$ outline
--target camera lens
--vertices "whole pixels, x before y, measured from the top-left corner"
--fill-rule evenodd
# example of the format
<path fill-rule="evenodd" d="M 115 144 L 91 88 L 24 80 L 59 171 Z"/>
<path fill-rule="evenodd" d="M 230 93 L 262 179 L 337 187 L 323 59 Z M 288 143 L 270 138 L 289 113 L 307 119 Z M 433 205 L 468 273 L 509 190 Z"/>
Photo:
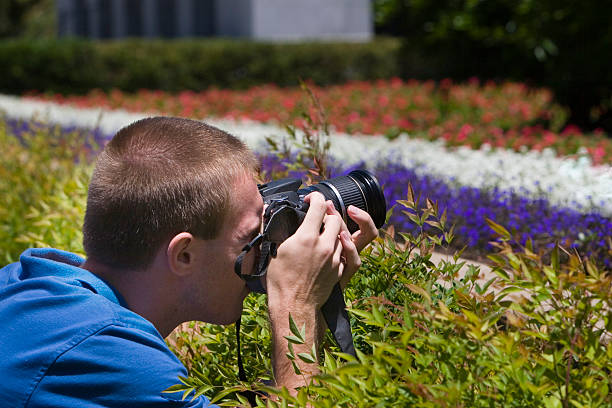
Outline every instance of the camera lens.
<path fill-rule="evenodd" d="M 351 204 L 369 213 L 378 229 L 384 224 L 386 213 L 386 202 L 381 188 L 375 176 L 366 170 L 355 170 L 345 176 L 341 176 L 326 180 L 298 191 L 298 193 L 305 195 L 313 191 L 317 191 L 323 194 L 325 198 L 332 201 L 346 223 L 351 234 L 359 229 L 356 223 L 347 216 L 347 209 Z"/>

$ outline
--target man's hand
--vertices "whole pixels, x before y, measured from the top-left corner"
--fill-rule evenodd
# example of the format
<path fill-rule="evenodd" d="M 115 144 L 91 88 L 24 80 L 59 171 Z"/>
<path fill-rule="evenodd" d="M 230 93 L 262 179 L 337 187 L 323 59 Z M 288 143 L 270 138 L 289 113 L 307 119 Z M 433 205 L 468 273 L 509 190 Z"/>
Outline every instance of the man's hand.
<path fill-rule="evenodd" d="M 324 197 L 319 193 L 313 193 L 304 198 L 310 205 L 307 213 L 296 233 L 287 239 L 278 247 L 277 256 L 271 260 L 266 274 L 267 292 L 269 297 L 294 301 L 304 305 L 320 308 L 329 296 L 333 287 L 338 280 L 343 247 L 338 237 L 343 227 L 343 221 L 330 203 L 326 203 Z"/>
<path fill-rule="evenodd" d="M 287 340 L 283 337 L 290 335 L 289 314 L 299 328 L 305 327 L 305 343 L 293 346 L 295 354 L 310 352 L 313 345 L 317 348 L 320 337 L 316 330 L 323 327 L 320 308 L 329 297 L 333 286 L 337 283 L 340 272 L 343 247 L 338 237 L 342 228 L 343 221 L 339 215 L 331 210 L 321 193 L 312 193 L 305 198 L 311 204 L 304 220 L 294 235 L 285 240 L 278 248 L 276 257 L 271 260 L 266 275 L 268 306 L 272 332 L 273 351 L 272 362 L 276 385 L 287 387 L 290 392 L 295 392 L 295 388 L 305 385 L 305 379 L 316 373 L 318 367 L 298 361 L 295 362 L 303 375 L 296 374 L 291 363 L 286 356 L 288 349 Z"/>
<path fill-rule="evenodd" d="M 313 344 L 317 349 L 325 325 L 320 309 L 329 297 L 333 287 L 339 280 L 345 285 L 360 266 L 359 251 L 377 236 L 377 230 L 372 219 L 368 213 L 352 206 L 348 208 L 349 215 L 361 229 L 351 236 L 339 213 L 335 209 L 331 201 L 326 201 L 320 193 L 313 193 L 304 198 L 310 206 L 305 218 L 295 234 L 286 240 L 278 247 L 277 256 L 271 260 L 266 276 L 269 312 L 272 329 L 273 353 L 272 361 L 277 386 L 286 386 L 292 393 L 296 387 L 305 385 L 304 381 L 316 372 L 316 367 L 296 361 L 303 375 L 297 375 L 285 354 L 288 352 L 286 336 L 290 334 L 289 325 L 289 313 L 299 328 L 305 325 L 306 331 L 305 345 L 294 345 L 294 353 L 309 353 Z"/>

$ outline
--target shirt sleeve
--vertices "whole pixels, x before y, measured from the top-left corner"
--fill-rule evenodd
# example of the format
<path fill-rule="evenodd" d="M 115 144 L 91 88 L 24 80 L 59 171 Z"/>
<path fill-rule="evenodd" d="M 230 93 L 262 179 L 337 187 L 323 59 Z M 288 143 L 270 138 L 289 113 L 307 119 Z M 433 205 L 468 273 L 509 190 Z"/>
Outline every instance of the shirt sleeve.
<path fill-rule="evenodd" d="M 182 401 L 182 392 L 168 393 L 162 392 L 172 386 L 179 383 L 179 376 L 188 376 L 185 368 L 159 337 L 141 330 L 114 325 L 109 325 L 76 344 L 60 356 L 56 360 L 49 368 L 30 397 L 28 407 L 142 407 L 160 408 L 179 407 L 219 407 L 210 404 L 209 400 L 202 396 L 193 400 L 188 397 Z"/>

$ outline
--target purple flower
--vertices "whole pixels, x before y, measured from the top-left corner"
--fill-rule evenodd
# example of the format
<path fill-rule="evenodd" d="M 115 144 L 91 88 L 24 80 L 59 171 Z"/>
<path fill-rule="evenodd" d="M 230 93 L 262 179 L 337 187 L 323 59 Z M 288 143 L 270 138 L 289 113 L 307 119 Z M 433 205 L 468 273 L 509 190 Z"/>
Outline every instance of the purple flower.
<path fill-rule="evenodd" d="M 455 186 L 435 177 L 419 175 L 414 170 L 398 164 L 386 164 L 372 169 L 383 188 L 388 208 L 397 205 L 397 201 L 406 198 L 410 182 L 416 195 L 421 197 L 420 205 L 425 206 L 425 197 L 438 203 L 440 214 L 446 209 L 448 226 L 455 225 L 455 236 L 450 249 L 460 249 L 467 246 L 465 254 L 476 258 L 483 257 L 493 249 L 489 243 L 497 238 L 486 222 L 487 217 L 507 228 L 522 246 L 531 238 L 536 249 L 551 249 L 556 242 L 568 248 L 576 248 L 581 255 L 585 255 L 608 268 L 612 268 L 612 262 L 607 252 L 607 238 L 612 236 L 612 220 L 598 213 L 582 213 L 578 211 L 552 205 L 545 198 L 535 199 L 526 198 L 518 192 L 495 189 L 481 189 L 463 186 Z M 90 130 L 73 127 L 61 127 L 46 124 L 20 120 L 4 119 L 8 132 L 23 140 L 24 133 L 44 130 L 51 131 L 54 137 L 60 138 L 67 133 L 78 132 L 87 138 L 85 146 L 89 153 L 95 153 L 112 136 L 103 134 L 98 129 Z M 270 173 L 285 171 L 288 164 L 292 162 L 291 158 L 284 160 L 272 155 L 259 155 L 262 169 Z M 390 220 L 398 231 L 417 233 L 417 227 L 402 212 L 402 208 L 396 208 Z M 345 174 L 355 169 L 365 167 L 359 164 L 348 167 L 332 160 L 329 166 L 331 177 Z M 304 178 L 306 171 L 289 171 L 289 177 Z M 426 226 L 429 231 L 434 232 L 432 227 Z"/>

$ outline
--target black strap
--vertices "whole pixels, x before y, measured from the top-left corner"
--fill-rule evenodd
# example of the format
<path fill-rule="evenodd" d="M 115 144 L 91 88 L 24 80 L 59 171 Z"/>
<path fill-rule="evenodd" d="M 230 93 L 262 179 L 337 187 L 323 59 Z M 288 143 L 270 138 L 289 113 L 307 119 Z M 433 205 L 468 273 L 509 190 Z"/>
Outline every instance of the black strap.
<path fill-rule="evenodd" d="M 355 356 L 356 356 L 351 330 L 349 318 L 340 284 L 338 282 L 334 287 L 330 296 L 322 308 L 322 312 L 327 324 L 342 352 Z"/>
<path fill-rule="evenodd" d="M 240 316 L 236 322 L 236 328 L 237 352 L 238 372 L 240 381 L 246 382 L 248 381 L 246 375 L 243 364 L 241 354 L 240 330 L 241 322 L 241 318 Z M 246 398 L 252 406 L 256 406 L 256 393 L 249 390 L 238 392 Z"/>
<path fill-rule="evenodd" d="M 265 268 L 262 272 L 258 270 L 255 274 L 242 274 L 242 263 L 246 254 L 254 247 L 260 245 L 264 241 L 265 235 L 260 233 L 250 242 L 243 247 L 241 252 L 237 258 L 234 264 L 234 270 L 237 275 L 243 280 L 247 281 L 262 277 L 265 273 Z"/>
<path fill-rule="evenodd" d="M 241 322 L 241 317 L 236 321 L 235 325 L 236 331 L 237 349 L 238 353 L 237 354 L 239 377 L 240 380 L 246 382 L 247 380 L 243 365 L 241 354 L 240 330 Z"/>
<path fill-rule="evenodd" d="M 267 240 L 265 233 L 264 234 L 260 234 L 249 243 L 243 247 L 242 251 L 237 258 L 234 264 L 234 272 L 243 280 L 244 280 L 251 291 L 257 293 L 266 293 L 262 280 L 266 273 L 270 258 L 276 256 L 276 244 Z M 247 253 L 257 245 L 260 245 L 260 249 L 259 260 L 258 260 L 253 273 L 245 274 L 242 273 L 242 264 Z"/>

